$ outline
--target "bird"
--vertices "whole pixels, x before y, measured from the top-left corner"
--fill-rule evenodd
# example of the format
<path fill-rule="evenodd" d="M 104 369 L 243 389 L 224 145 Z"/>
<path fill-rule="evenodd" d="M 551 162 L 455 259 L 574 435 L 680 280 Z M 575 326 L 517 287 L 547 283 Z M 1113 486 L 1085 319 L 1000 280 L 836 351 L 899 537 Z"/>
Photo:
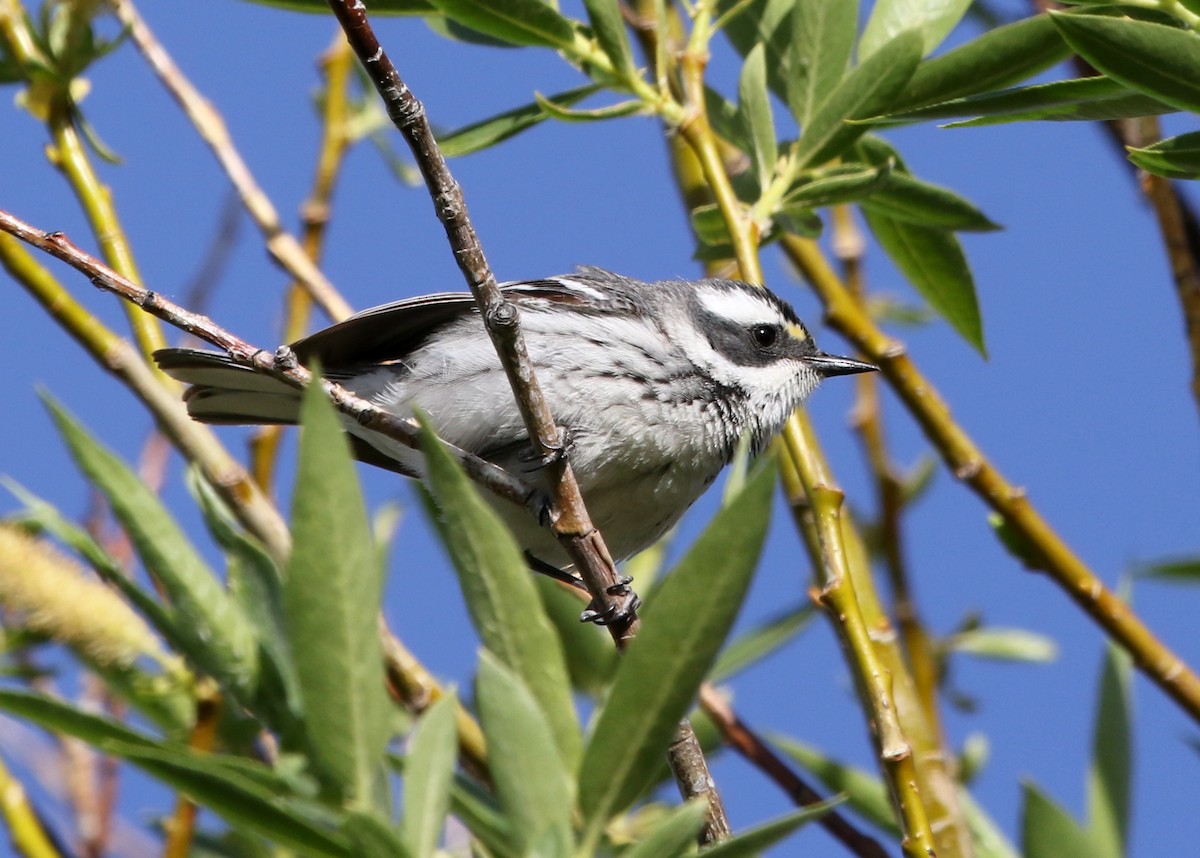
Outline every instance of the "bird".
<path fill-rule="evenodd" d="M 500 284 L 502 296 L 517 307 L 528 354 L 552 415 L 569 439 L 569 459 L 593 523 L 601 532 L 614 560 L 626 559 L 658 540 L 714 482 L 745 436 L 753 454 L 760 453 L 823 378 L 875 370 L 871 363 L 821 352 L 790 305 L 765 288 L 723 278 L 646 282 L 587 265 L 567 275 Z M 370 308 L 290 344 L 301 365 L 319 364 L 321 374 L 383 410 L 405 417 L 424 411 L 442 439 L 541 486 L 546 463 L 533 453 L 528 434 L 475 301 L 469 293 L 435 293 Z M 284 382 L 234 362 L 226 353 L 171 347 L 154 353 L 163 371 L 189 385 L 183 396 L 192 418 L 211 424 L 295 424 L 302 392 Z M 571 561 L 550 530 L 518 506 L 494 497 L 492 503 L 535 568 L 568 569 Z M 358 459 L 417 479 L 424 473 L 420 453 L 342 417 Z"/>

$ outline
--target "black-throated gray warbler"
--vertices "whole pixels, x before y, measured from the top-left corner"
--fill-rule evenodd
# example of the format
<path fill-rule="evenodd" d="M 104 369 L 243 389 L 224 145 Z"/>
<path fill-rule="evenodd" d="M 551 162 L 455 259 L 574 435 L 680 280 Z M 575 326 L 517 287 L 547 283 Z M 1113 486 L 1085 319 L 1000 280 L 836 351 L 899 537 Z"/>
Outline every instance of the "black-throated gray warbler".
<path fill-rule="evenodd" d="M 555 420 L 570 433 L 570 460 L 591 516 L 616 560 L 649 546 L 680 518 L 729 462 L 740 438 L 748 434 L 753 451 L 760 451 L 823 377 L 873 370 L 872 364 L 820 352 L 790 306 L 769 291 L 731 280 L 643 282 L 589 266 L 564 276 L 501 285 L 506 298 L 518 305 L 527 349 Z M 327 377 L 381 408 L 409 417 L 413 404 L 425 411 L 444 440 L 536 481 L 539 468 L 506 379 L 470 294 L 441 293 L 371 308 L 291 345 L 301 363 L 318 360 Z M 295 423 L 300 391 L 234 363 L 221 353 L 167 348 L 154 355 L 165 372 L 193 386 L 185 393 L 191 416 L 203 422 L 232 424 Z M 347 429 L 360 459 L 413 477 L 421 474 L 420 453 L 347 421 Z M 550 531 L 509 503 L 494 504 L 530 556 L 554 567 L 570 563 Z"/>

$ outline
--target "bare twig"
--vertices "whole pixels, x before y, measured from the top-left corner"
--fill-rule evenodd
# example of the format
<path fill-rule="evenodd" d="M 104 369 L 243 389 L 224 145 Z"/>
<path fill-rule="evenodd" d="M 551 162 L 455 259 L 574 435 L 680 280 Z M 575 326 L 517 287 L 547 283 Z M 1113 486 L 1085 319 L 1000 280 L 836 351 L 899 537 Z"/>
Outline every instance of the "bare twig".
<path fill-rule="evenodd" d="M 157 294 L 134 284 L 76 246 L 62 233 L 42 232 L 0 209 L 0 230 L 52 255 L 87 275 L 97 288 L 114 293 L 158 318 L 223 350 L 237 363 L 282 380 L 300 389 L 313 382 L 313 375 L 298 363 L 290 350 L 284 347 L 272 354 L 258 348 L 217 325 L 205 316 L 189 312 Z M 419 449 L 419 437 L 416 424 L 377 408 L 335 384 L 323 380 L 322 385 L 336 407 L 362 425 L 414 449 Z M 469 476 L 496 494 L 519 505 L 532 506 L 540 514 L 540 492 L 492 463 L 453 447 L 449 447 Z"/>
<path fill-rule="evenodd" d="M 130 0 L 110 0 L 119 20 L 129 29 L 132 39 L 160 79 L 191 120 L 202 138 L 211 148 L 264 237 L 267 249 L 274 259 L 303 286 L 332 320 L 342 320 L 352 313 L 351 307 L 305 253 L 296 239 L 285 230 L 272 203 L 256 182 L 249 168 L 237 150 L 222 117 L 188 80 L 153 34 Z"/>
<path fill-rule="evenodd" d="M 705 682 L 700 688 L 699 705 L 719 729 L 725 742 L 766 775 L 788 795 L 797 806 L 805 806 L 819 803 L 825 798 L 808 784 L 751 729 L 713 686 Z M 843 816 L 834 809 L 815 821 L 853 854 L 862 858 L 886 858 L 887 853 L 875 839 L 857 829 Z"/>

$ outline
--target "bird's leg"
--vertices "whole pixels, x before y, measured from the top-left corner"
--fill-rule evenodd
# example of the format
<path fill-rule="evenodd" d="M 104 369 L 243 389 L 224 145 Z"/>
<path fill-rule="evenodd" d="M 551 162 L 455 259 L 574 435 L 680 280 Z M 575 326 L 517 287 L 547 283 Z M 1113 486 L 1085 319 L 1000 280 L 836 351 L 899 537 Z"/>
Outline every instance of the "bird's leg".
<path fill-rule="evenodd" d="M 590 622 L 602 626 L 632 616 L 640 606 L 641 600 L 631 588 L 632 576 L 621 576 L 616 583 L 605 589 L 608 595 L 622 597 L 621 603 L 610 607 L 606 610 L 601 610 L 593 599 L 580 615 L 580 622 Z M 525 559 L 531 570 L 566 584 L 584 592 L 588 592 L 585 584 L 578 575 L 550 564 L 525 551 Z"/>

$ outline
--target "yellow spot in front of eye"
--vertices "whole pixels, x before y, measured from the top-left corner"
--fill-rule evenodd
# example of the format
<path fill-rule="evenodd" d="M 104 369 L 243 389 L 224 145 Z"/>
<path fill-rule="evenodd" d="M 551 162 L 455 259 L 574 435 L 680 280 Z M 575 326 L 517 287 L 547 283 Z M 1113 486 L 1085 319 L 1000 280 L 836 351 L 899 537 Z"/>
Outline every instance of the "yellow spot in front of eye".
<path fill-rule="evenodd" d="M 802 325 L 796 324 L 789 324 L 785 327 L 789 336 L 798 341 L 803 342 L 808 341 L 810 337 L 807 331 Z"/>

